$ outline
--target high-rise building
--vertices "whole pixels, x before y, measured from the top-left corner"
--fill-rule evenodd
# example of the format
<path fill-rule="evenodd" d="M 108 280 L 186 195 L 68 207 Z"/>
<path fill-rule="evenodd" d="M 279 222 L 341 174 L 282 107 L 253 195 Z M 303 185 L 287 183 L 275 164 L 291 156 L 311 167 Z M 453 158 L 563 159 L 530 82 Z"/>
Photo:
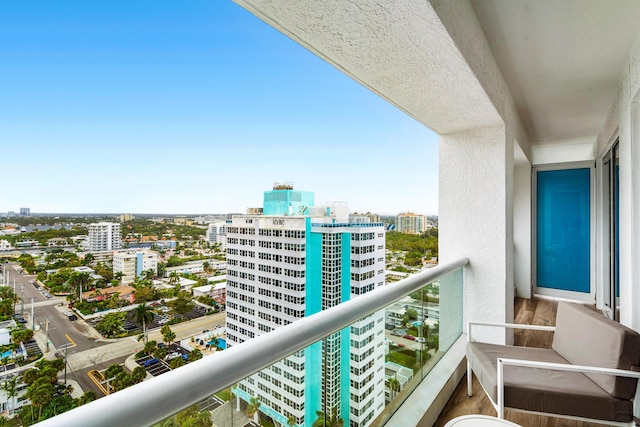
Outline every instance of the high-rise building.
<path fill-rule="evenodd" d="M 30 216 L 30 208 L 20 208 L 20 216 L 26 216 L 26 217 Z"/>
<path fill-rule="evenodd" d="M 133 220 L 135 218 L 134 215 L 130 214 L 120 214 L 118 218 L 119 222 L 124 222 Z"/>
<path fill-rule="evenodd" d="M 120 272 L 123 274 L 121 281 L 122 284 L 128 284 L 134 281 L 136 277 L 142 277 L 144 272 L 149 270 L 153 271 L 154 275 L 157 275 L 158 256 L 157 253 L 149 251 L 128 251 L 114 254 L 113 259 L 113 270 L 114 274 Z"/>
<path fill-rule="evenodd" d="M 370 222 L 382 222 L 380 215 L 373 213 L 369 212 L 362 214 L 358 214 L 360 213 L 356 212 L 351 216 L 356 216 L 365 217 L 369 218 Z"/>
<path fill-rule="evenodd" d="M 227 228 L 227 340 L 230 347 L 282 326 L 354 298 L 384 284 L 385 235 L 383 223 L 372 223 L 364 216 L 350 221 L 347 204 L 341 203 L 314 208 L 314 193 L 295 191 L 292 186 L 274 186 L 274 190 L 264 192 L 263 215 L 236 215 Z M 261 402 L 259 410 L 285 426 L 293 416 L 296 425 L 311 425 L 317 417 L 316 411 L 322 411 L 330 416 L 335 412 L 348 426 L 368 426 L 383 409 L 385 404 L 384 371 L 384 310 L 377 312 L 241 382 L 235 394 L 247 402 L 253 397 Z"/>
<path fill-rule="evenodd" d="M 420 234 L 425 232 L 427 228 L 427 219 L 425 215 L 417 214 L 410 212 L 399 214 L 396 218 L 397 231 L 402 233 L 413 234 Z"/>
<path fill-rule="evenodd" d="M 226 230 L 227 224 L 224 222 L 215 222 L 209 224 L 206 233 L 206 241 L 211 244 L 218 243 L 220 246 L 221 251 L 225 248 L 226 240 Z"/>
<path fill-rule="evenodd" d="M 97 223 L 88 224 L 88 239 L 87 248 L 89 252 L 98 252 L 118 250 L 122 247 L 121 235 L 120 231 L 121 229 L 119 223 L 105 222 L 101 222 Z"/>

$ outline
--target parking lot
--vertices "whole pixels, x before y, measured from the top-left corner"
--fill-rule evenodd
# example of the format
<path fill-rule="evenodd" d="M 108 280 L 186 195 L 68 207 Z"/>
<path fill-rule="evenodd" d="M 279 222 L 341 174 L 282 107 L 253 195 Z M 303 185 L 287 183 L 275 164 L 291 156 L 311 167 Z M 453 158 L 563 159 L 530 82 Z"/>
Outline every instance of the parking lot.
<path fill-rule="evenodd" d="M 156 312 L 154 315 L 154 320 L 146 326 L 149 331 L 154 329 L 161 328 L 164 324 L 168 324 L 174 317 L 181 320 L 189 320 L 201 317 L 205 315 L 206 311 L 204 308 L 196 305 L 194 309 L 184 314 L 177 314 L 173 317 L 170 313 L 170 307 L 159 305 L 151 306 Z M 133 318 L 133 311 L 126 311 L 127 315 L 122 326 L 124 330 L 133 335 L 142 333 L 142 327 L 136 324 Z M 95 318 L 88 321 L 94 328 L 101 319 L 99 318 Z"/>
<path fill-rule="evenodd" d="M 141 358 L 136 360 L 137 364 L 145 368 L 149 373 L 155 377 L 165 373 L 171 371 L 171 369 L 165 361 L 156 359 L 152 356 L 145 356 Z"/>
<path fill-rule="evenodd" d="M 199 410 L 202 411 L 211 411 L 221 406 L 225 403 L 223 400 L 218 397 L 214 395 L 213 395 L 208 398 L 198 403 Z"/>

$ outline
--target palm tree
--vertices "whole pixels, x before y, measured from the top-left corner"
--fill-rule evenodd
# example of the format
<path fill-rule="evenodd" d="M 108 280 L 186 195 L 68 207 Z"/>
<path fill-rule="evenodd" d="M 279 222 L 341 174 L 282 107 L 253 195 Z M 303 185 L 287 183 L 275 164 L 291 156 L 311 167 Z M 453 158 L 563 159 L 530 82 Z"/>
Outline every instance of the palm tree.
<path fill-rule="evenodd" d="M 7 396 L 11 401 L 11 407 L 8 412 L 15 410 L 15 398 L 17 395 L 17 385 L 18 377 L 14 376 L 9 379 L 4 381 L 2 385 L 2 389 L 7 395 Z"/>
<path fill-rule="evenodd" d="M 170 273 L 169 278 L 169 283 L 172 284 L 178 283 L 180 280 L 180 276 L 178 272 L 176 271 L 174 271 Z"/>
<path fill-rule="evenodd" d="M 0 300 L 2 300 L 3 304 L 6 304 L 7 316 L 11 316 L 15 311 L 15 305 L 18 300 L 19 302 L 19 297 L 17 296 L 12 288 L 8 286 L 0 286 Z M 12 306 L 13 312 L 9 313 L 8 308 L 9 304 Z M 4 309 L 1 311 L 5 311 Z"/>
<path fill-rule="evenodd" d="M 92 263 L 95 259 L 95 257 L 93 254 L 89 253 L 87 253 L 84 257 L 84 265 L 88 265 Z"/>
<path fill-rule="evenodd" d="M 161 329 L 161 333 L 163 337 L 163 342 L 167 343 L 167 347 L 170 347 L 172 342 L 176 339 L 176 334 L 170 329 L 169 325 L 163 325 Z"/>
<path fill-rule="evenodd" d="M 290 427 L 294 427 L 296 424 L 296 417 L 292 415 L 288 417 L 287 422 L 287 426 Z"/>
<path fill-rule="evenodd" d="M 253 397 L 252 396 L 246 410 L 246 414 L 249 418 L 253 417 L 256 424 L 259 424 L 258 415 L 259 417 L 259 407 L 261 406 L 261 402 L 257 399 Z"/>
<path fill-rule="evenodd" d="M 395 378 L 391 378 L 388 380 L 388 384 L 390 391 L 391 389 L 391 399 L 389 400 L 393 401 L 395 398 L 397 394 L 401 389 L 400 382 Z"/>
<path fill-rule="evenodd" d="M 125 274 L 121 271 L 117 271 L 119 272 L 114 273 L 113 277 L 119 282 L 121 282 L 122 279 L 124 275 Z"/>
<path fill-rule="evenodd" d="M 133 311 L 133 319 L 135 323 L 142 326 L 143 330 L 144 343 L 146 344 L 148 340 L 146 327 L 147 323 L 151 323 L 154 318 L 154 314 L 150 308 L 146 303 L 138 305 Z"/>
<path fill-rule="evenodd" d="M 344 427 L 344 421 L 342 418 L 338 418 L 337 413 L 337 409 L 338 408 L 334 407 L 331 412 L 331 416 L 327 417 L 326 413 L 323 411 L 316 411 L 317 418 L 312 425 L 312 427 Z"/>
<path fill-rule="evenodd" d="M 89 284 L 91 279 L 88 273 L 84 272 L 74 272 L 69 280 L 71 287 L 78 287 L 78 292 L 79 300 L 82 301 L 82 296 L 83 288 L 88 284 Z"/>
<path fill-rule="evenodd" d="M 153 270 L 151 269 L 149 269 L 142 272 L 142 277 L 144 280 L 151 281 L 155 276 L 155 274 Z"/>
<path fill-rule="evenodd" d="M 29 341 L 34 337 L 34 331 L 30 329 L 17 329 L 11 332 L 11 338 L 12 342 L 16 344 L 20 349 L 21 343 Z"/>

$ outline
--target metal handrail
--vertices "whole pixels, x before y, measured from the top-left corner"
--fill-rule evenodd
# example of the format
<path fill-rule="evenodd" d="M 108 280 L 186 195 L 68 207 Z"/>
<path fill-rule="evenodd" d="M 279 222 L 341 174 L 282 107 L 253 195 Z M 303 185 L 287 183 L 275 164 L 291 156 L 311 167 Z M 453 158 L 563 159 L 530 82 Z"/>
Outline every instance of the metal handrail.
<path fill-rule="evenodd" d="M 161 375 L 39 423 L 38 426 L 93 427 L 111 427 L 115 425 L 140 426 L 151 425 L 162 420 L 263 369 L 354 323 L 372 313 L 385 307 L 419 289 L 468 264 L 468 259 L 464 257 L 386 286 L 381 287 L 356 298 L 274 330 L 250 340 Z"/>

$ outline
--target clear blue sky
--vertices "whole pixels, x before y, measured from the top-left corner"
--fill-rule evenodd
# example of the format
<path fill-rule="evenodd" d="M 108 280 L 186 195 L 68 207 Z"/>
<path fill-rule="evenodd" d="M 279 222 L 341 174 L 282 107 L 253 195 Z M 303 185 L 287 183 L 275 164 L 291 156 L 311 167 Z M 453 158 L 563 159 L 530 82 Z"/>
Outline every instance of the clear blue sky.
<path fill-rule="evenodd" d="M 394 214 L 408 210 L 426 214 L 437 214 L 437 135 L 229 0 L 102 0 L 19 0 L 0 0 L 0 213 L 30 206 L 32 212 L 179 213 L 209 213 L 244 212 L 247 207 L 262 206 L 262 191 L 270 189 L 274 181 L 292 181 L 296 189 L 316 192 L 316 204 L 334 200 L 347 201 L 352 210 Z"/>

